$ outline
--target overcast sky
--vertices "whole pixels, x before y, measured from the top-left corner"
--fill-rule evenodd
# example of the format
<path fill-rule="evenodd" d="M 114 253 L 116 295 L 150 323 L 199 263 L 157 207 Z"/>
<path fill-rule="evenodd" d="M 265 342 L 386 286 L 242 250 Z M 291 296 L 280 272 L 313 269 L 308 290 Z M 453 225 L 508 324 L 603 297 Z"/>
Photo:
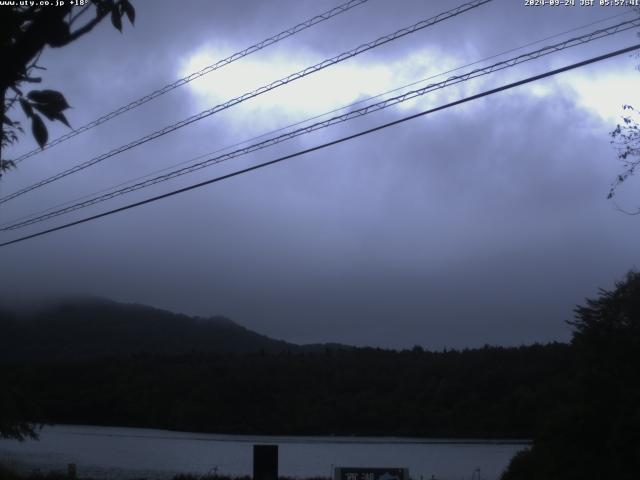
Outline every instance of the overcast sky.
<path fill-rule="evenodd" d="M 622 167 L 609 140 L 625 103 L 640 105 L 638 59 L 629 54 L 423 117 L 363 137 L 172 198 L 0 249 L 3 270 L 2 293 L 7 301 L 66 295 L 94 295 L 203 316 L 220 314 L 261 333 L 299 343 L 328 341 L 399 348 L 418 344 L 434 349 L 492 344 L 512 345 L 569 340 L 573 307 L 640 265 L 640 218 L 622 214 L 605 198 L 612 180 Z M 186 127 L 0 206 L 0 223 L 86 195 L 352 103 L 626 11 L 619 7 L 524 7 L 524 0 L 497 0 Z M 45 67 L 43 87 L 63 91 L 73 108 L 66 115 L 76 127 L 196 70 L 337 5 L 339 1 L 274 0 L 164 1 L 136 0 L 137 23 L 120 34 L 107 22 L 68 48 L 45 51 L 40 63 Z M 0 181 L 1 197 L 144 135 L 303 68 L 459 5 L 459 1 L 373 0 L 182 87 L 114 120 L 27 160 Z M 21 231 L 0 234 L 5 241 L 331 140 L 509 82 L 639 42 L 636 29 L 543 58 L 249 155 Z M 460 73 L 634 17 L 630 14 L 613 18 L 455 72 Z M 618 202 L 629 209 L 640 204 L 640 179 L 631 180 L 619 191 Z M 4 156 L 11 158 L 35 147 L 28 134 Z M 66 126 L 50 125 L 51 139 L 66 132 Z"/>

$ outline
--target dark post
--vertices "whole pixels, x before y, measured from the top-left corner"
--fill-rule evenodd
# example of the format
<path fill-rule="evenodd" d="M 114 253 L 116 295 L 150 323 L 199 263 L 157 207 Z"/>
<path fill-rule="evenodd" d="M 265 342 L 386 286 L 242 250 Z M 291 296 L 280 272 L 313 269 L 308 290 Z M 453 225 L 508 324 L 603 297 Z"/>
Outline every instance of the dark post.
<path fill-rule="evenodd" d="M 278 480 L 278 445 L 254 445 L 253 455 L 254 459 L 253 466 L 253 480 Z"/>

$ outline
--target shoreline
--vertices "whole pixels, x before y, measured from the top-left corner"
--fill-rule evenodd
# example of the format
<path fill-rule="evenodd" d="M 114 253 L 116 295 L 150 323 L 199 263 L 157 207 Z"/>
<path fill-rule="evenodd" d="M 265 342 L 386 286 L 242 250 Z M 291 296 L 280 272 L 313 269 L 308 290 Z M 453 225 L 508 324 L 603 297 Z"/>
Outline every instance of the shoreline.
<path fill-rule="evenodd" d="M 164 440 L 226 441 L 231 441 L 241 443 L 294 443 L 367 444 L 414 444 L 437 445 L 441 444 L 466 445 L 530 445 L 533 440 L 524 438 L 506 438 L 466 437 L 462 438 L 448 437 L 416 437 L 386 436 L 378 435 L 374 436 L 344 435 L 297 435 L 228 433 L 198 432 L 138 427 L 107 425 L 63 424 L 44 424 L 40 431 L 47 429 L 55 429 L 61 433 L 83 436 L 105 436 L 129 438 L 150 438 Z M 97 429 L 105 430 L 112 429 L 118 433 L 69 431 L 73 429 Z M 131 434 L 121 432 L 131 430 Z M 148 431 L 148 435 L 143 433 Z"/>

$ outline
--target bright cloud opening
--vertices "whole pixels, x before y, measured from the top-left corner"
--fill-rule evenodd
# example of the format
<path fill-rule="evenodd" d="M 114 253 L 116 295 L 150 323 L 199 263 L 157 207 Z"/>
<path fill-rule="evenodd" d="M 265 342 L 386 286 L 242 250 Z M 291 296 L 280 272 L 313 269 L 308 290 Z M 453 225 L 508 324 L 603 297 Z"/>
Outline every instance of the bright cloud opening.
<path fill-rule="evenodd" d="M 622 106 L 626 104 L 640 106 L 640 78 L 637 73 L 631 72 L 623 74 L 615 73 L 608 73 L 603 75 L 587 76 L 577 74 L 562 80 L 569 87 L 573 88 L 578 93 L 578 101 L 581 106 L 598 114 L 603 120 L 616 123 L 623 113 Z"/>
<path fill-rule="evenodd" d="M 429 80 L 384 96 L 380 100 L 444 80 L 449 76 L 461 73 L 440 74 L 458 66 L 463 61 L 442 53 L 425 50 L 411 53 L 392 62 L 367 61 L 366 57 L 350 59 L 250 99 L 233 109 L 230 114 L 232 119 L 245 118 L 247 113 L 253 114 L 252 124 L 275 124 L 273 116 L 292 118 L 317 115 L 424 79 Z M 242 59 L 198 79 L 188 84 L 200 108 L 210 108 L 292 74 L 318 62 L 317 56 L 309 52 L 300 51 L 293 53 L 282 50 L 277 50 Z M 588 76 L 577 72 L 560 76 L 553 82 L 536 82 L 527 90 L 530 95 L 541 97 L 559 93 L 558 89 L 576 92 L 579 106 L 594 112 L 607 122 L 616 122 L 621 117 L 623 104 L 640 105 L 640 91 L 637 87 L 638 77 L 634 72 L 621 74 L 609 73 Z M 449 87 L 403 103 L 397 107 L 403 110 L 424 109 L 474 93 L 487 81 L 486 77 L 471 82 Z M 179 75 L 187 75 L 228 56 L 235 49 L 206 46 L 195 52 L 183 64 Z"/>
<path fill-rule="evenodd" d="M 640 89 L 638 85 L 640 77 L 632 72 L 626 73 L 613 73 L 588 75 L 581 73 L 576 73 L 559 76 L 555 82 L 534 84 L 529 90 L 530 94 L 540 97 L 566 92 L 575 93 L 577 104 L 581 107 L 596 114 L 604 121 L 608 123 L 617 123 L 623 114 L 623 105 L 640 106 Z"/>
<path fill-rule="evenodd" d="M 455 66 L 453 59 L 438 53 L 424 51 L 411 54 L 393 62 L 366 62 L 359 59 L 350 59 L 343 63 L 332 66 L 252 99 L 237 108 L 244 112 L 269 110 L 275 113 L 287 115 L 316 115 L 438 74 Z M 280 52 L 243 59 L 190 83 L 191 89 L 202 108 L 210 107 L 249 92 L 314 64 L 320 60 L 309 54 L 292 55 Z M 227 53 L 215 48 L 207 47 L 199 50 L 186 61 L 181 70 L 181 75 L 187 75 L 225 57 Z M 446 77 L 439 77 L 386 96 L 386 98 L 442 80 Z M 402 103 L 403 110 L 424 105 L 423 98 Z M 442 94 L 434 92 L 428 95 L 431 103 Z"/>

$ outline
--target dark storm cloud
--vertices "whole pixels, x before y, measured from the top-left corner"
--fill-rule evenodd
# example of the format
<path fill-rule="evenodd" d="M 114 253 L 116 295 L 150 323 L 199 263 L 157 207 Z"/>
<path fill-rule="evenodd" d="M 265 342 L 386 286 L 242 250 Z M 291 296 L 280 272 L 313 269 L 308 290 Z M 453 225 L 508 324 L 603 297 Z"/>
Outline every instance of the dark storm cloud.
<path fill-rule="evenodd" d="M 335 341 L 398 347 L 422 344 L 431 348 L 473 346 L 488 343 L 514 344 L 568 339 L 566 324 L 574 305 L 640 263 L 634 241 L 640 231 L 640 221 L 615 213 L 604 197 L 617 168 L 607 135 L 612 125 L 579 104 L 579 94 L 554 79 L 547 95 L 534 95 L 526 88 L 435 114 L 388 130 L 156 204 L 4 249 L 0 257 L 11 278 L 3 286 L 4 295 L 23 298 L 82 293 L 147 304 L 198 315 L 222 314 L 263 333 L 299 342 Z M 75 99 L 72 123 L 80 124 L 176 78 L 188 57 L 207 45 L 223 44 L 239 49 L 332 6 L 334 2 L 256 2 L 164 2 L 140 3 L 137 26 L 120 35 L 107 25 L 71 49 L 49 53 L 47 80 Z M 607 11 L 561 10 L 552 15 L 536 10 L 523 17 L 518 2 L 499 2 L 378 51 L 361 60 L 378 65 L 424 49 L 466 62 L 612 14 Z M 251 133 L 263 129 L 257 110 L 244 109 L 245 118 L 228 111 L 102 164 L 7 206 L 2 220 L 76 196 L 85 194 L 244 138 L 238 127 L 244 122 Z M 191 89 L 183 88 L 135 112 L 30 160 L 4 180 L 3 193 L 30 183 L 207 107 Z M 283 52 L 303 50 L 311 63 L 456 5 L 452 2 L 373 2 L 275 48 Z M 176 186 L 207 178 L 252 161 L 264 160 L 409 113 L 394 111 L 325 133 L 178 181 Z M 294 121 L 293 114 L 273 110 L 268 124 Z"/>

